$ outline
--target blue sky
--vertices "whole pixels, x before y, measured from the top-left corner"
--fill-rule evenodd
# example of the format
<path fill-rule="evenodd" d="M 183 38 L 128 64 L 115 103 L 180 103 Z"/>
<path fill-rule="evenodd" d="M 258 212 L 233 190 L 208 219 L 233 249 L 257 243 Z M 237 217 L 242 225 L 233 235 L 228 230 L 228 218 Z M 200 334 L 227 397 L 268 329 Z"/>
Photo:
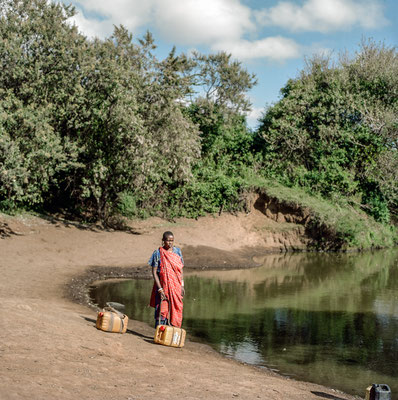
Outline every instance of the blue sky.
<path fill-rule="evenodd" d="M 397 21 L 398 17 L 398 2 L 394 0 L 275 0 L 268 1 L 251 0 L 79 0 L 70 2 L 76 6 L 78 13 L 74 18 L 74 22 L 84 34 L 90 37 L 96 36 L 104 38 L 112 33 L 114 25 L 124 25 L 137 39 L 148 30 L 153 33 L 158 48 L 157 53 L 159 58 L 164 58 L 175 44 L 178 52 L 188 52 L 195 49 L 203 53 L 214 53 L 221 50 L 231 53 L 248 71 L 256 74 L 259 84 L 249 92 L 249 96 L 253 105 L 253 110 L 249 117 L 249 125 L 254 128 L 257 119 L 266 106 L 277 101 L 279 97 L 279 91 L 289 78 L 294 78 L 305 65 L 305 58 L 319 52 L 336 54 L 346 50 L 352 54 L 356 51 L 362 39 L 372 38 L 377 41 L 381 41 L 390 46 L 396 46 L 398 37 Z"/>

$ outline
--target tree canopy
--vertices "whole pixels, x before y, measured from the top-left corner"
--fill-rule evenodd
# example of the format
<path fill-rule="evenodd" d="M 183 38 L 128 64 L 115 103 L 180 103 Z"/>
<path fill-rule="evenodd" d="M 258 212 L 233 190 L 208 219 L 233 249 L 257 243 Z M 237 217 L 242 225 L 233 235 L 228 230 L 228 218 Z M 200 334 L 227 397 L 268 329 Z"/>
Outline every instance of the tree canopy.
<path fill-rule="evenodd" d="M 1 0 L 0 17 L 2 67 L 0 75 L 0 204 L 3 209 L 18 207 L 64 207 L 105 219 L 117 208 L 128 214 L 136 214 L 143 210 L 157 211 L 170 207 L 171 193 L 195 182 L 194 170 L 201 161 L 203 133 L 199 130 L 198 115 L 194 122 L 188 109 L 196 104 L 207 110 L 217 107 L 223 112 L 238 113 L 248 108 L 244 93 L 254 84 L 254 78 L 225 53 L 206 56 L 196 53 L 190 57 L 176 54 L 174 48 L 164 60 L 159 60 L 154 56 L 155 42 L 149 32 L 135 43 L 131 34 L 123 27 L 116 27 L 112 36 L 104 40 L 97 39 L 90 41 L 69 22 L 75 11 L 72 7 L 41 0 Z M 196 93 L 207 93 L 203 99 Z"/>
<path fill-rule="evenodd" d="M 387 223 L 398 213 L 398 160 L 397 149 L 398 65 L 396 49 L 366 41 L 354 56 L 342 55 L 337 60 L 319 56 L 308 60 L 307 67 L 294 79 L 290 79 L 282 89 L 280 101 L 265 110 L 257 132 L 248 128 L 245 114 L 251 109 L 247 93 L 256 83 L 256 77 L 224 51 L 214 54 L 177 54 L 174 47 L 163 60 L 155 56 L 156 44 L 150 32 L 137 39 L 123 27 L 116 27 L 109 38 L 88 40 L 70 21 L 75 12 L 73 7 L 44 0 L 0 0 L 0 210 L 20 208 L 52 210 L 63 209 L 79 215 L 106 221 L 114 212 L 129 216 L 161 215 L 194 217 L 210 212 L 243 209 L 245 192 L 255 188 L 255 182 L 271 179 L 286 186 L 303 188 L 308 192 L 336 202 L 346 202 L 360 207 L 378 220 Z"/>
<path fill-rule="evenodd" d="M 259 133 L 262 139 L 262 151 L 264 155 L 264 168 L 288 185 L 298 185 L 326 197 L 340 196 L 360 204 L 362 208 L 380 220 L 388 222 L 391 214 L 396 215 L 398 203 L 398 155 L 397 151 L 398 105 L 398 55 L 396 49 L 371 42 L 364 42 L 358 52 L 352 57 L 342 54 L 336 62 L 327 57 L 315 57 L 309 60 L 306 69 L 302 71 L 298 78 L 289 80 L 281 91 L 282 97 L 280 101 L 266 111 L 262 118 Z"/>

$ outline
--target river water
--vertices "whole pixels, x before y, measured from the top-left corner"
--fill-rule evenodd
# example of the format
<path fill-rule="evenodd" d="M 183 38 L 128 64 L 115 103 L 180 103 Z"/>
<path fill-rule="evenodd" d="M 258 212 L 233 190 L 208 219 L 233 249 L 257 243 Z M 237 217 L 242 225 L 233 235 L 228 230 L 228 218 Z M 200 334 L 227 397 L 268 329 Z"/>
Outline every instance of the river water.
<path fill-rule="evenodd" d="M 318 383 L 364 397 L 366 387 L 373 383 L 390 385 L 393 400 L 398 400 L 398 250 L 389 250 L 362 254 L 316 254 L 308 253 L 268 255 L 255 259 L 262 267 L 242 270 L 185 271 L 186 296 L 184 300 L 184 317 L 183 326 L 190 335 L 209 344 L 224 355 L 247 363 L 270 368 L 295 379 Z M 126 280 L 117 282 L 104 282 L 91 289 L 92 300 L 102 307 L 106 301 L 115 301 L 125 304 L 129 317 L 153 324 L 153 309 L 147 306 L 153 281 L 141 280 Z"/>

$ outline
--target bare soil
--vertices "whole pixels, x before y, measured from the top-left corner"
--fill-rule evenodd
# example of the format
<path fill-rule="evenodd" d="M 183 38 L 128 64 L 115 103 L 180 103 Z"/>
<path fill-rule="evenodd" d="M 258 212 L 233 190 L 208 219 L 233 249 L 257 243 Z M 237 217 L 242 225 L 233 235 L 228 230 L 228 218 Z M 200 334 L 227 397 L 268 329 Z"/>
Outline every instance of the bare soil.
<path fill-rule="evenodd" d="M 249 214 L 201 217 L 198 221 L 182 219 L 172 223 L 156 218 L 132 223 L 130 232 L 106 230 L 95 226 L 86 226 L 55 218 L 21 217 L 0 216 L 0 298 L 2 307 L 0 313 L 0 374 L 1 378 L 0 399 L 106 399 L 211 399 L 353 399 L 353 397 L 332 389 L 309 383 L 296 381 L 276 374 L 269 370 L 256 368 L 222 357 L 208 346 L 188 340 L 183 350 L 153 344 L 154 328 L 138 321 L 129 321 L 127 334 L 122 335 L 102 332 L 95 328 L 96 311 L 88 306 L 86 284 L 96 279 L 113 276 L 135 276 L 147 274 L 146 262 L 154 249 L 160 245 L 162 231 L 173 230 L 178 245 L 182 248 L 187 268 L 215 268 L 228 265 L 249 266 L 254 263 L 249 255 L 289 249 L 304 249 L 308 240 L 301 225 L 287 221 L 286 215 L 278 222 L 256 208 Z"/>

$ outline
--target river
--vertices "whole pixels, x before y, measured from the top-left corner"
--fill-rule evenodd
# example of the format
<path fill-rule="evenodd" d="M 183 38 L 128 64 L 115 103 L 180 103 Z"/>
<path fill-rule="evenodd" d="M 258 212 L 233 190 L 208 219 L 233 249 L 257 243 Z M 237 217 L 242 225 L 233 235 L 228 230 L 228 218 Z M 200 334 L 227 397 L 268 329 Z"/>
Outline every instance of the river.
<path fill-rule="evenodd" d="M 390 386 L 393 400 L 398 400 L 398 250 L 384 250 L 370 253 L 333 254 L 325 253 L 292 253 L 262 256 L 256 259 L 261 267 L 239 270 L 227 270 L 185 271 L 186 296 L 184 300 L 184 327 L 190 335 L 209 344 L 224 355 L 246 363 L 269 368 L 295 379 L 309 381 L 336 388 L 348 393 L 364 396 L 366 387 L 372 383 L 386 384 Z M 125 280 L 100 283 L 91 289 L 92 301 L 101 306 L 107 301 L 116 301 L 126 305 L 126 313 L 132 318 L 153 324 L 153 310 L 147 306 L 153 281 L 141 280 Z"/>

